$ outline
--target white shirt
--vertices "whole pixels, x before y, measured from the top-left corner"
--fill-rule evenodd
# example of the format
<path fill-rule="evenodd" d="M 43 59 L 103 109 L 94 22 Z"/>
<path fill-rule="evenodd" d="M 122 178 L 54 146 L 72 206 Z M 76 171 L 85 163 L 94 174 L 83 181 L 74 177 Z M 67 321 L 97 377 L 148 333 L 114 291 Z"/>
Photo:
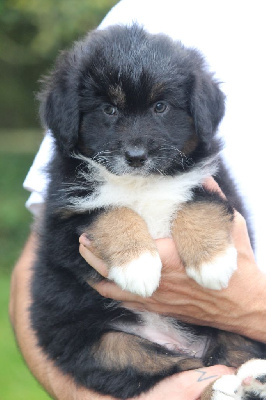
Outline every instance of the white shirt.
<path fill-rule="evenodd" d="M 264 244 L 264 234 L 266 222 L 266 215 L 262 193 L 264 184 L 264 145 L 266 132 L 264 118 L 266 103 L 266 67 L 265 44 L 266 37 L 265 6 L 264 0 L 151 0 L 121 0 L 107 15 L 98 28 L 102 29 L 113 24 L 130 24 L 136 21 L 153 34 L 162 32 L 182 42 L 185 46 L 196 47 L 204 54 L 211 71 L 215 72 L 216 78 L 222 83 L 221 87 L 227 97 L 226 114 L 219 130 L 226 142 L 226 147 L 223 154 L 231 168 L 234 177 L 251 211 L 256 237 L 256 251 L 258 264 L 261 268 L 266 270 L 266 250 Z M 52 138 L 48 132 L 45 138 L 24 183 L 24 187 L 33 192 L 25 205 L 37 215 L 40 205 L 44 202 L 47 185 L 47 177 L 45 173 L 45 168 L 51 157 L 53 150 Z"/>

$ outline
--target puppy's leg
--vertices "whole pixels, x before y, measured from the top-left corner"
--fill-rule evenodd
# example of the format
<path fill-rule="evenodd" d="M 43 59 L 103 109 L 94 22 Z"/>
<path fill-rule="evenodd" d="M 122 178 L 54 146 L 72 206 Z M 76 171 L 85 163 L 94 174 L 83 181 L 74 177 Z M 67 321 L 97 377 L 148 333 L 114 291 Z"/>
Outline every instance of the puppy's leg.
<path fill-rule="evenodd" d="M 125 399 L 130 398 L 148 390 L 165 377 L 172 375 L 176 373 L 193 369 L 202 368 L 202 364 L 201 360 L 184 354 L 176 354 L 158 345 L 140 337 L 122 332 L 106 332 L 93 347 L 91 353 L 92 357 L 97 363 L 98 369 L 102 370 L 103 381 L 96 382 L 96 386 L 91 386 L 98 391 L 101 385 L 101 390 L 114 396 Z M 105 390 L 111 383 L 112 389 Z M 109 377 L 113 377 L 113 381 L 112 385 Z"/>
<path fill-rule="evenodd" d="M 186 203 L 178 213 L 172 225 L 172 234 L 177 246 L 181 258 L 186 269 L 187 274 L 201 285 L 207 288 L 219 290 L 228 286 L 229 279 L 237 267 L 237 253 L 231 242 L 231 232 L 233 220 L 233 212 L 226 202 L 220 201 L 209 201 L 208 198 Z"/>
<path fill-rule="evenodd" d="M 99 216 L 87 231 L 88 236 L 92 239 L 95 254 L 104 260 L 109 270 L 108 278 L 114 281 L 123 289 L 140 295 L 144 297 L 151 296 L 159 284 L 161 272 L 161 261 L 154 242 L 149 233 L 145 222 L 137 213 L 127 208 L 117 208 L 105 212 Z"/>

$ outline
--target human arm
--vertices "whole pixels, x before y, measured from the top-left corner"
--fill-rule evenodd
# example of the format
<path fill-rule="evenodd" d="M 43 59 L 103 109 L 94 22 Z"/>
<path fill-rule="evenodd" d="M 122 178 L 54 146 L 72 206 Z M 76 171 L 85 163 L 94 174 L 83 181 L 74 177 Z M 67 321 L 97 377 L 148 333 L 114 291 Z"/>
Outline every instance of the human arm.
<path fill-rule="evenodd" d="M 239 213 L 235 212 L 235 218 L 232 235 L 233 242 L 238 252 L 238 268 L 230 280 L 228 288 L 218 291 L 204 289 L 187 276 L 183 267 L 174 243 L 171 239 L 161 239 L 156 241 L 163 266 L 161 283 L 157 291 L 149 298 L 143 298 L 121 290 L 113 282 L 103 281 L 93 286 L 101 295 L 122 301 L 126 307 L 142 309 L 175 316 L 184 321 L 213 327 L 241 334 L 260 341 L 266 342 L 266 319 L 266 298 L 265 294 L 266 280 L 266 275 L 257 267 L 249 239 L 245 220 Z M 107 269 L 101 260 L 97 259 L 90 250 L 90 244 L 83 235 L 80 239 L 80 254 L 102 275 L 107 277 Z M 219 188 L 212 180 L 207 183 L 211 189 L 221 192 Z"/>
<path fill-rule="evenodd" d="M 30 281 L 32 272 L 31 268 L 34 261 L 34 255 L 37 242 L 37 236 L 32 232 L 27 242 L 21 256 L 16 265 L 12 274 L 10 304 L 10 318 L 13 326 L 17 341 L 26 362 L 32 373 L 52 398 L 62 400 L 115 400 L 109 396 L 99 395 L 92 391 L 82 388 L 78 388 L 70 377 L 61 373 L 59 369 L 55 367 L 53 363 L 47 359 L 45 355 L 37 345 L 35 335 L 30 325 L 28 308 L 30 304 Z M 178 398 L 181 400 L 194 400 L 198 398 L 200 394 L 208 384 L 222 374 L 230 373 L 230 369 L 223 366 L 214 366 L 216 367 L 203 368 L 199 371 L 191 371 L 177 374 L 162 381 L 150 392 L 139 397 L 139 400 L 165 400 L 166 394 L 169 400 Z M 204 379 L 200 378 L 204 375 Z"/>
<path fill-rule="evenodd" d="M 93 392 L 81 388 L 77 388 L 71 377 L 62 374 L 59 369 L 55 367 L 53 363 L 47 359 L 45 355 L 38 346 L 34 331 L 31 329 L 28 310 L 31 301 L 30 296 L 30 281 L 32 273 L 32 268 L 37 240 L 37 234 L 31 233 L 25 246 L 20 258 L 15 267 L 12 274 L 9 312 L 11 321 L 17 341 L 18 345 L 31 372 L 50 395 L 53 399 L 68 400 L 113 400 L 108 396 L 99 396 Z"/>

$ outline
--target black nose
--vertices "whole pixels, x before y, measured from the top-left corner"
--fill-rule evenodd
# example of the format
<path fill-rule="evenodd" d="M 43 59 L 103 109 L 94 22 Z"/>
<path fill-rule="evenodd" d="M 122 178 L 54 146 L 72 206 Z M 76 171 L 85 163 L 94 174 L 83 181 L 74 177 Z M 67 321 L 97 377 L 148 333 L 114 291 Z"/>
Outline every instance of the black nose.
<path fill-rule="evenodd" d="M 133 148 L 128 148 L 125 152 L 125 158 L 129 166 L 130 165 L 132 167 L 142 167 L 147 159 L 147 153 L 145 149 L 144 148 L 136 147 L 131 147 Z"/>

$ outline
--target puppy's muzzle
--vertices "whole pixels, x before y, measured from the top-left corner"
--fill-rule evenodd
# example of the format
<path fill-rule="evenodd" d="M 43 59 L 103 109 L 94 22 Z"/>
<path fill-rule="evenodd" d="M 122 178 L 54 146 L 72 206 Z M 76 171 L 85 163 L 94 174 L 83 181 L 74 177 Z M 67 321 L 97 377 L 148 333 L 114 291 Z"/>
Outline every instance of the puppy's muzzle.
<path fill-rule="evenodd" d="M 127 164 L 131 167 L 142 167 L 145 163 L 147 160 L 148 156 L 147 152 L 145 148 L 141 147 L 133 146 L 135 147 L 128 147 L 125 151 L 125 157 Z"/>

